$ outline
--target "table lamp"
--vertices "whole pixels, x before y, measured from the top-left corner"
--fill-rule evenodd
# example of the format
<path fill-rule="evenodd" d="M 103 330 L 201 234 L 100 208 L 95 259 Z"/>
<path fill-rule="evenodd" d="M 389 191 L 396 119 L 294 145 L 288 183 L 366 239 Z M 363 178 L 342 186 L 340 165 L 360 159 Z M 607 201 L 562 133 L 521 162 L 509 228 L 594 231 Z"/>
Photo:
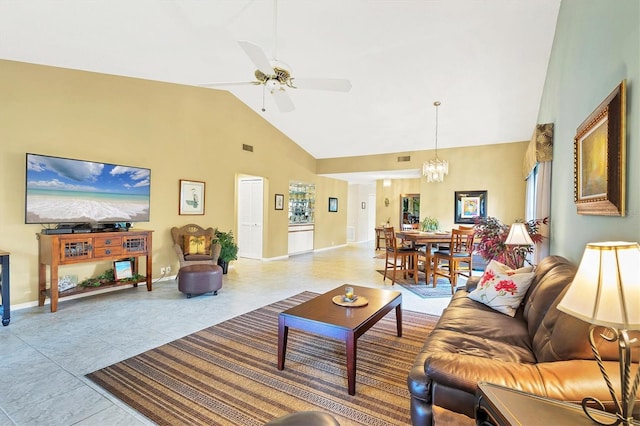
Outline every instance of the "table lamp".
<path fill-rule="evenodd" d="M 513 255 L 509 266 L 515 269 L 521 268 L 524 264 L 524 261 L 529 250 L 529 247 L 534 245 L 534 243 L 530 237 L 525 223 L 517 222 L 511 225 L 509 232 L 504 244 L 511 247 L 511 251 Z"/>
<path fill-rule="evenodd" d="M 633 242 L 602 242 L 587 244 L 577 272 L 565 295 L 557 307 L 561 311 L 590 323 L 589 340 L 594 355 L 616 407 L 617 421 L 609 425 L 622 424 L 626 426 L 633 423 L 633 410 L 640 379 L 640 367 L 633 378 L 631 371 L 632 362 L 631 345 L 637 341 L 629 338 L 629 331 L 640 330 L 640 244 Z M 600 335 L 609 342 L 618 342 L 618 349 L 620 366 L 621 398 L 618 398 L 604 367 L 601 357 L 595 343 L 594 334 L 597 326 L 604 327 L 611 331 L 610 335 Z M 599 424 L 590 414 L 587 408 L 587 403 L 594 402 L 604 411 L 603 403 L 592 397 L 587 397 L 582 400 L 583 410 L 590 419 Z"/>

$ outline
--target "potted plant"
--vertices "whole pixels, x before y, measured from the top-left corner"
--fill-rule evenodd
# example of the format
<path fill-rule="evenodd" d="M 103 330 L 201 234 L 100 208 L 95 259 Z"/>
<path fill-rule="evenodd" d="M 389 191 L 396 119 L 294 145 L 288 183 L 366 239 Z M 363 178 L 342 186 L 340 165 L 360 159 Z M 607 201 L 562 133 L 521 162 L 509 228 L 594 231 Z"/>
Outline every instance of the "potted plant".
<path fill-rule="evenodd" d="M 425 217 L 422 222 L 422 230 L 425 231 L 435 231 L 439 228 L 439 223 L 437 219 L 432 217 Z"/>
<path fill-rule="evenodd" d="M 493 259 L 515 269 L 522 265 L 527 255 L 533 252 L 533 246 L 515 248 L 504 243 L 509 233 L 510 225 L 505 225 L 501 221 L 494 217 L 488 217 L 484 218 L 478 217 L 475 221 L 475 237 L 479 240 L 476 250 L 485 260 L 489 261 Z M 541 219 L 534 219 L 524 222 L 528 233 L 535 245 L 544 239 L 539 229 L 542 224 L 548 224 L 548 217 Z"/>
<path fill-rule="evenodd" d="M 235 243 L 232 231 L 225 232 L 217 230 L 216 229 L 215 234 L 219 244 L 220 244 L 221 248 L 220 254 L 218 260 L 218 264 L 223 268 L 223 274 L 226 274 L 228 270 L 228 265 L 231 260 L 237 260 L 238 247 Z"/>

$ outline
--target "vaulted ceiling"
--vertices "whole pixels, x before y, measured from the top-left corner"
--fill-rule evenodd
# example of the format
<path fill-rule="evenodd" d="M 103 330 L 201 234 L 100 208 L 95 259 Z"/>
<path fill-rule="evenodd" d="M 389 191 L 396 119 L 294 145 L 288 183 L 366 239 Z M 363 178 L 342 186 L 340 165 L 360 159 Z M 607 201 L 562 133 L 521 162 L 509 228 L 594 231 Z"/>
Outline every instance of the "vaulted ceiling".
<path fill-rule="evenodd" d="M 286 89 L 296 109 L 287 113 L 280 112 L 268 92 L 263 102 L 263 86 L 233 85 L 201 90 L 228 90 L 318 159 L 433 149 L 435 144 L 435 101 L 439 100 L 438 148 L 457 147 L 529 140 L 535 124 L 561 0 L 278 0 L 162 0 L 0 0 L 0 58 L 196 86 L 204 83 L 247 82 L 254 80 L 255 65 L 236 42 L 245 40 L 261 46 L 271 60 L 274 56 L 288 65 L 294 78 L 348 78 L 353 86 L 348 93 L 314 90 Z"/>

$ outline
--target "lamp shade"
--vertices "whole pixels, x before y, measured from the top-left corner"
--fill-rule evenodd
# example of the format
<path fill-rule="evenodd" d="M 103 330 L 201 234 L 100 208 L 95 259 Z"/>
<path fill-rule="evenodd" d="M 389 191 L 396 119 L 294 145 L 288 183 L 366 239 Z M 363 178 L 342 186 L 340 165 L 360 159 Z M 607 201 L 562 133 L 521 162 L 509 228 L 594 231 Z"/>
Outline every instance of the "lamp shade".
<path fill-rule="evenodd" d="M 564 312 L 592 324 L 618 329 L 635 330 L 640 330 L 640 244 L 633 242 L 602 242 L 587 244 L 577 272 L 565 295 L 557 307 Z"/>
<path fill-rule="evenodd" d="M 526 246 L 535 245 L 531 238 L 524 223 L 517 222 L 512 224 L 510 228 L 509 233 L 505 241 L 505 245 L 521 245 Z"/>

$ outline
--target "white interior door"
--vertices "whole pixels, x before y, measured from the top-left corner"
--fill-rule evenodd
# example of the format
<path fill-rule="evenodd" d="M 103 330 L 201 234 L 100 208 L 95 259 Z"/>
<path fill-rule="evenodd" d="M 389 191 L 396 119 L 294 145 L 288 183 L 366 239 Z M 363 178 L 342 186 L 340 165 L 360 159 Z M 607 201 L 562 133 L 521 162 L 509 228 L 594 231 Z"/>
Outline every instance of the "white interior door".
<path fill-rule="evenodd" d="M 262 259 L 263 228 L 263 191 L 264 183 L 263 178 L 255 177 L 249 178 L 240 178 L 238 188 L 238 234 L 237 238 L 239 247 L 238 256 L 247 258 Z"/>

